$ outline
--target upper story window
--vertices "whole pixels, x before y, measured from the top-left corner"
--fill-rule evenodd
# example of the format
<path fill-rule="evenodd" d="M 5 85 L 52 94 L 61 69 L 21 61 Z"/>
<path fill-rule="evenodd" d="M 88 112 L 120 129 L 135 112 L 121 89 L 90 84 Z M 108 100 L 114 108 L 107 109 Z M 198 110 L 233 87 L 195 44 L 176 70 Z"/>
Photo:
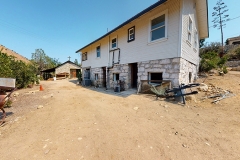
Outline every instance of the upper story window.
<path fill-rule="evenodd" d="M 112 39 L 112 49 L 118 48 L 117 47 L 117 38 L 113 38 L 115 39 Z"/>
<path fill-rule="evenodd" d="M 166 14 L 164 14 L 160 16 L 151 20 L 151 41 L 154 41 L 159 39 L 167 37 L 166 36 Z"/>
<path fill-rule="evenodd" d="M 195 31 L 194 38 L 194 48 L 197 49 L 198 47 L 198 35 L 197 31 Z"/>
<path fill-rule="evenodd" d="M 128 29 L 128 42 L 134 41 L 135 39 L 135 26 Z"/>
<path fill-rule="evenodd" d="M 101 56 L 100 47 L 99 45 L 96 49 L 97 58 L 99 58 Z"/>
<path fill-rule="evenodd" d="M 192 27 L 193 25 L 191 17 L 189 17 L 188 24 L 188 40 L 190 43 L 191 45 L 192 35 Z"/>
<path fill-rule="evenodd" d="M 82 54 L 82 61 L 86 61 L 87 59 L 87 52 L 86 52 Z"/>

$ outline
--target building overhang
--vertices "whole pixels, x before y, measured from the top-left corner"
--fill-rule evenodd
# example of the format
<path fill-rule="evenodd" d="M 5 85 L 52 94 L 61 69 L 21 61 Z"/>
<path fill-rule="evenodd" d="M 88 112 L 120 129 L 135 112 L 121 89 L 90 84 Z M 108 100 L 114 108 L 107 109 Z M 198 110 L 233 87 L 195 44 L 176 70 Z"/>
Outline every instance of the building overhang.
<path fill-rule="evenodd" d="M 200 39 L 204 39 L 209 37 L 209 30 L 208 13 L 208 0 L 196 0 L 196 7 L 197 15 L 199 30 L 199 35 Z"/>
<path fill-rule="evenodd" d="M 161 5 L 167 1 L 169 0 L 159 0 L 159 1 L 147 8 L 134 16 L 123 23 L 106 34 L 92 42 L 87 45 L 76 51 L 76 53 L 79 53 L 84 49 L 96 42 L 106 37 L 112 33 L 116 31 L 126 25 L 140 17 L 144 15 L 150 11 Z"/>

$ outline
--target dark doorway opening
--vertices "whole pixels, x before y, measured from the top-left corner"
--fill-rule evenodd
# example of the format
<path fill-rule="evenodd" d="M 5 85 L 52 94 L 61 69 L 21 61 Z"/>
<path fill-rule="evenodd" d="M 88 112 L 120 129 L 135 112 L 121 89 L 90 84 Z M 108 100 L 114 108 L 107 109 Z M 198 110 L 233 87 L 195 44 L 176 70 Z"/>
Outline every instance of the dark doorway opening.
<path fill-rule="evenodd" d="M 131 87 L 133 88 L 137 88 L 137 84 L 138 78 L 137 74 L 138 72 L 138 64 L 136 63 L 132 63 L 131 65 L 130 63 L 131 69 Z"/>
<path fill-rule="evenodd" d="M 103 73 L 103 83 L 102 81 L 103 85 L 102 83 L 103 87 L 106 87 L 106 67 L 102 67 Z"/>

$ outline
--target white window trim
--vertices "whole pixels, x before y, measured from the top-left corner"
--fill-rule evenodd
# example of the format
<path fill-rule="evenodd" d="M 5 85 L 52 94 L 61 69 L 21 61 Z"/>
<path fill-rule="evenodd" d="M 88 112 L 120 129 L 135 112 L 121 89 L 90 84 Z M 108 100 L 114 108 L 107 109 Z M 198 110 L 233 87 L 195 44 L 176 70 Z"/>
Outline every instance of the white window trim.
<path fill-rule="evenodd" d="M 120 79 L 120 73 L 113 73 L 113 81 L 116 82 L 117 81 L 116 78 L 116 74 L 118 74 L 119 75 L 119 79 Z"/>
<path fill-rule="evenodd" d="M 196 28 L 195 27 L 194 36 L 194 49 L 197 49 L 199 44 L 198 36 L 198 32 Z"/>
<path fill-rule="evenodd" d="M 190 47 L 192 46 L 192 39 L 193 35 L 192 37 L 193 33 L 192 35 L 193 29 L 193 21 L 190 15 L 188 17 L 187 30 L 187 44 L 191 46 Z M 191 27 L 191 31 L 189 27 L 190 23 L 189 24 L 190 20 L 192 24 Z M 189 41 L 188 37 L 189 39 L 189 32 L 191 35 L 190 39 L 191 38 Z"/>
<path fill-rule="evenodd" d="M 112 39 L 111 37 L 111 49 L 116 49 L 118 46 L 118 38 L 117 37 L 113 37 Z M 116 39 L 116 47 L 112 48 L 112 40 L 115 39 Z"/>
<path fill-rule="evenodd" d="M 100 78 L 98 76 L 100 75 L 97 73 L 95 73 L 95 80 L 98 80 Z"/>
<path fill-rule="evenodd" d="M 99 59 L 101 58 L 101 45 L 98 45 L 94 48 L 96 48 L 96 58 Z M 97 47 L 100 47 L 100 57 L 97 57 Z"/>
<path fill-rule="evenodd" d="M 135 26 L 134 26 L 128 29 L 128 42 L 130 42 L 135 40 Z M 133 32 L 131 35 L 130 33 L 131 30 L 133 30 Z M 133 35 L 133 38 L 132 39 L 130 38 L 131 36 L 132 35 Z"/>
<path fill-rule="evenodd" d="M 86 61 L 88 58 L 87 59 L 83 59 L 83 55 L 85 55 L 86 54 L 87 55 L 87 52 L 82 53 L 82 61 Z M 84 57 L 85 57 L 85 56 Z"/>
<path fill-rule="evenodd" d="M 149 33 L 148 38 L 148 45 L 149 45 L 162 42 L 167 40 L 168 38 L 168 9 L 164 10 L 164 11 L 159 13 L 159 14 L 152 16 L 149 20 L 149 24 L 148 35 Z M 165 13 L 165 37 L 152 41 L 151 40 L 151 24 L 152 20 L 162 15 L 164 15 Z"/>

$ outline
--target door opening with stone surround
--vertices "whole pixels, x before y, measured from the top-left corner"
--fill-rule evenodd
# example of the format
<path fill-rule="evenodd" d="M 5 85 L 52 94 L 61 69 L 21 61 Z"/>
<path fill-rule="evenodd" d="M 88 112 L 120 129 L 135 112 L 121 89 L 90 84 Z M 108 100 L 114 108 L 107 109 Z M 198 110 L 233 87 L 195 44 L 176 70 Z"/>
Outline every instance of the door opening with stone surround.
<path fill-rule="evenodd" d="M 137 88 L 138 74 L 137 76 L 138 72 L 138 64 L 136 63 L 131 63 L 133 64 L 129 64 L 131 69 L 131 88 Z"/>

